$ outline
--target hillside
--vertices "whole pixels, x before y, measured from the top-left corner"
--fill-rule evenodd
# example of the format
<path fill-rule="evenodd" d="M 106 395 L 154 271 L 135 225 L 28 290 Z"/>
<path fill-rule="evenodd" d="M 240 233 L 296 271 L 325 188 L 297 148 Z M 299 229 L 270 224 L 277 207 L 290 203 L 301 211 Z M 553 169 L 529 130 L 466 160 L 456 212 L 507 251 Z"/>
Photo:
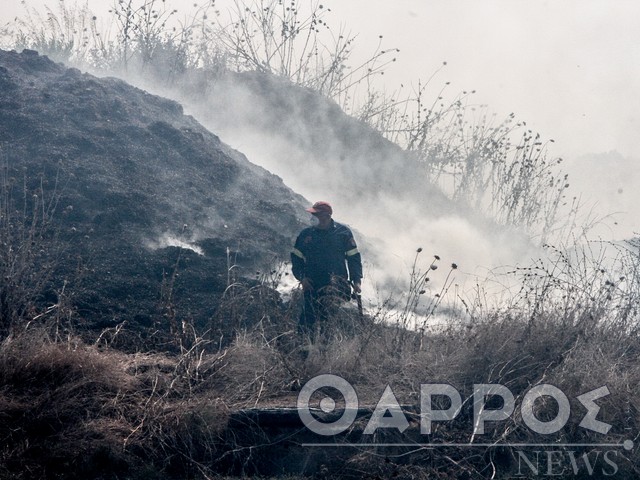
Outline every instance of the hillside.
<path fill-rule="evenodd" d="M 228 285 L 228 266 L 235 264 L 233 275 L 251 277 L 274 258 L 286 258 L 293 237 L 300 228 L 306 202 L 287 187 L 280 178 L 249 162 L 245 156 L 229 147 L 192 118 L 176 102 L 154 96 L 114 78 L 99 78 L 55 63 L 31 50 L 20 53 L 0 51 L 0 159 L 4 167 L 5 191 L 17 200 L 12 208 L 21 209 L 22 196 L 41 195 L 56 208 L 50 211 L 62 252 L 46 303 L 56 303 L 55 289 L 60 289 L 65 279 L 74 289 L 74 302 L 79 316 L 94 326 L 111 326 L 126 320 L 148 327 L 158 312 L 162 281 L 178 271 L 174 290 L 175 308 L 182 316 L 202 319 L 211 315 L 217 295 Z"/>

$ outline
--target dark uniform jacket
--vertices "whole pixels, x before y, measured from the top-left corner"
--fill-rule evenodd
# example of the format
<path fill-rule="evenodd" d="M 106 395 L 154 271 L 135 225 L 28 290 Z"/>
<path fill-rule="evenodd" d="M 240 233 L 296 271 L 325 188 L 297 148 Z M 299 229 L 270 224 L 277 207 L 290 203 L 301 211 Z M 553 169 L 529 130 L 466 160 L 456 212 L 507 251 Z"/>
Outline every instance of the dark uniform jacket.
<path fill-rule="evenodd" d="M 300 281 L 306 277 L 312 281 L 315 289 L 330 285 L 332 276 L 337 276 L 355 282 L 360 282 L 362 275 L 361 257 L 351 231 L 348 227 L 332 220 L 331 226 L 325 230 L 314 227 L 309 227 L 303 230 L 297 238 L 291 256 L 293 276 Z"/>

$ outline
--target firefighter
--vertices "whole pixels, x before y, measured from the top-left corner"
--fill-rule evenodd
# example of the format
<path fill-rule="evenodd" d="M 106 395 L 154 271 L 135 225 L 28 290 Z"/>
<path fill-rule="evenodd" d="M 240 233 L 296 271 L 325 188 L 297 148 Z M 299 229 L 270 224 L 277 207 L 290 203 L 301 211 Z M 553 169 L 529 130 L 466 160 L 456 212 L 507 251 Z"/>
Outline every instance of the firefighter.
<path fill-rule="evenodd" d="M 304 293 L 304 305 L 299 322 L 299 327 L 302 332 L 309 333 L 315 328 L 316 320 L 321 320 L 326 316 L 328 303 L 335 299 L 349 300 L 352 288 L 357 295 L 361 290 L 362 268 L 361 257 L 352 233 L 348 227 L 332 220 L 333 209 L 328 202 L 318 201 L 305 211 L 312 214 L 313 226 L 304 229 L 297 237 L 291 256 L 293 274 L 300 283 Z"/>

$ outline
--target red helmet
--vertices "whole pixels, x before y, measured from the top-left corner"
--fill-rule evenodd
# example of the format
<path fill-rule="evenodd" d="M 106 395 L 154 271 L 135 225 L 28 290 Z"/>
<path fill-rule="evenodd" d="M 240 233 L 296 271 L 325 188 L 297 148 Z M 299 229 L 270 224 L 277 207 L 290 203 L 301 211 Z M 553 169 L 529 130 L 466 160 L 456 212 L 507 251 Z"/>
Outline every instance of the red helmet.
<path fill-rule="evenodd" d="M 306 211 L 312 213 L 312 214 L 321 213 L 326 213 L 330 215 L 332 215 L 333 211 L 331 205 L 327 202 L 323 201 L 319 201 L 315 203 L 314 203 L 312 207 L 306 209 Z"/>

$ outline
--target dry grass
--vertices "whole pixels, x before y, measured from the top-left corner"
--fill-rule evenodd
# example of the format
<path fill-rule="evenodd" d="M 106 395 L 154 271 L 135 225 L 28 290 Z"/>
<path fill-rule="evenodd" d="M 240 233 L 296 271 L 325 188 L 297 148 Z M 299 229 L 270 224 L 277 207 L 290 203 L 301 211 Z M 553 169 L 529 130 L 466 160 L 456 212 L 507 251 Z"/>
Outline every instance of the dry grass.
<path fill-rule="evenodd" d="M 126 354 L 108 347 L 89 346 L 78 340 L 54 341 L 43 331 L 32 330 L 6 338 L 0 346 L 0 436 L 6 440 L 1 452 L 3 476 L 61 476 L 65 478 L 99 478 L 107 474 L 136 478 L 177 477 L 213 478 L 234 468 L 233 455 L 246 455 L 246 448 L 236 448 L 237 437 L 226 430 L 230 413 L 259 406 L 295 406 L 297 388 L 320 373 L 336 373 L 351 382 L 358 392 L 361 405 L 375 405 L 386 384 L 390 384 L 402 405 L 419 405 L 420 383 L 450 383 L 467 399 L 474 383 L 500 383 L 510 388 L 518 403 L 530 387 L 546 382 L 560 388 L 569 397 L 576 416 L 556 438 L 542 438 L 524 427 L 517 409 L 510 420 L 493 425 L 482 441 L 503 442 L 530 442 L 553 441 L 622 443 L 640 429 L 637 418 L 640 377 L 640 339 L 603 321 L 588 324 L 566 321 L 554 314 L 540 315 L 534 319 L 500 311 L 469 324 L 452 324 L 424 336 L 419 332 L 404 331 L 400 336 L 397 327 L 369 318 L 359 319 L 353 310 L 342 310 L 315 340 L 293 336 L 286 321 L 277 329 L 278 309 L 271 312 L 272 325 L 256 322 L 253 327 L 238 330 L 227 346 L 203 341 L 199 347 L 169 354 L 151 353 Z M 487 457 L 504 475 L 511 471 L 515 452 L 500 448 L 466 460 L 464 451 L 453 449 L 444 456 L 433 457 L 425 451 L 390 461 L 358 451 L 343 461 L 349 472 L 409 479 L 431 478 L 438 471 L 478 478 L 487 478 Z M 583 413 L 575 397 L 606 384 L 612 393 L 598 402 L 602 408 L 598 419 L 614 426 L 605 437 L 576 426 Z M 466 402 L 458 422 L 437 425 L 436 433 L 442 441 L 469 441 L 473 432 L 467 421 L 472 415 L 470 402 Z M 637 472 L 639 461 L 635 452 L 624 452 L 618 463 L 625 475 Z M 536 413 L 541 416 L 553 414 L 553 405 L 540 404 Z"/>
<path fill-rule="evenodd" d="M 70 478 L 99 478 L 103 476 L 124 475 L 135 477 L 147 471 L 188 472 L 197 464 L 197 459 L 212 455 L 212 438 L 224 428 L 227 408 L 215 397 L 186 396 L 187 386 L 180 375 L 176 374 L 177 359 L 158 355 L 126 354 L 111 350 L 103 350 L 77 342 L 51 342 L 43 332 L 31 331 L 20 336 L 6 338 L 0 346 L 0 435 L 3 439 L 1 476 L 22 476 L 26 478 L 64 476 Z M 198 451 L 191 448 L 194 444 L 207 445 L 208 450 Z"/>

